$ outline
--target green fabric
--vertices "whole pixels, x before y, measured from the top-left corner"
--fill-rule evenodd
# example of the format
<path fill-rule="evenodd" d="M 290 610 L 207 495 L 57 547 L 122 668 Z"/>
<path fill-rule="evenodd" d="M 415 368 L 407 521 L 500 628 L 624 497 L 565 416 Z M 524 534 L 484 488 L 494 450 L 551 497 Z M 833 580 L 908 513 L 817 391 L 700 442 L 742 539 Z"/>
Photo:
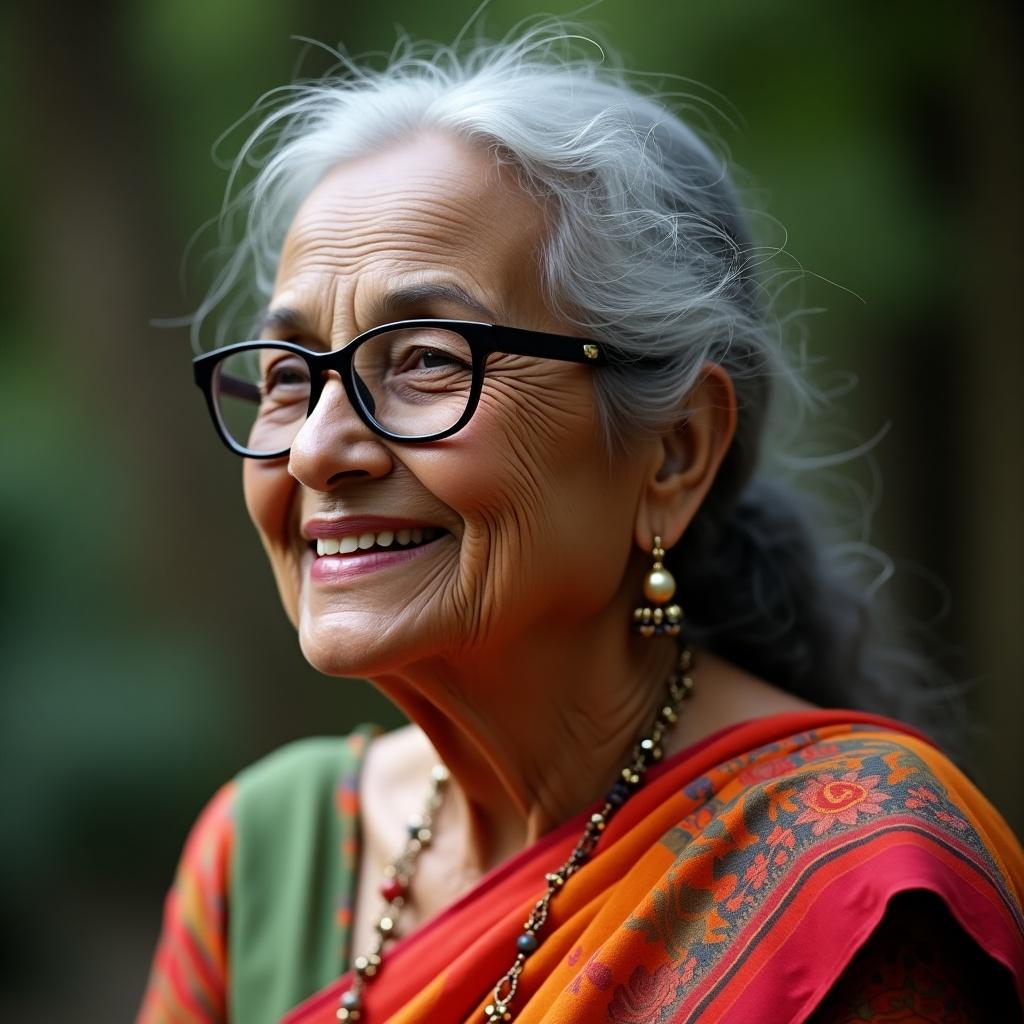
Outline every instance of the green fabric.
<path fill-rule="evenodd" d="M 355 892 L 358 839 L 357 779 L 368 740 L 380 730 L 364 725 L 347 738 L 312 738 L 289 744 L 239 773 L 237 780 L 236 815 L 229 892 L 228 935 L 229 956 L 228 1019 L 246 1024 L 275 1024 L 286 1012 L 347 970 L 351 910 Z"/>

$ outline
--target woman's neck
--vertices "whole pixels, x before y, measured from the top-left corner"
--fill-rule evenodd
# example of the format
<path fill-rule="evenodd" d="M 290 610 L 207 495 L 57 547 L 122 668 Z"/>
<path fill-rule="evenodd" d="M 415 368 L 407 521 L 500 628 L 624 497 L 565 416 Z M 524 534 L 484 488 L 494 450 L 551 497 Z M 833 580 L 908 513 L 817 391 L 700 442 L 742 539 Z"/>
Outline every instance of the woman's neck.
<path fill-rule="evenodd" d="M 652 722 L 677 656 L 676 645 L 669 639 L 645 640 L 598 622 L 568 645 L 564 629 L 533 630 L 529 644 L 512 644 L 489 651 L 486 656 L 424 662 L 398 675 L 379 677 L 375 683 L 408 714 L 428 742 L 410 746 L 410 755 L 422 761 L 425 772 L 434 756 L 448 765 L 455 783 L 444 827 L 461 835 L 459 860 L 467 871 L 484 872 L 598 799 L 614 780 L 636 741 Z"/>
<path fill-rule="evenodd" d="M 389 778 L 379 780 L 381 793 L 411 788 L 419 799 L 431 766 L 439 757 L 451 770 L 454 784 L 437 825 L 448 878 L 471 882 L 598 799 L 616 777 L 634 743 L 651 725 L 677 654 L 674 643 L 621 637 L 621 631 L 608 630 L 568 653 L 564 644 L 545 648 L 542 634 L 526 650 L 509 650 L 485 663 L 423 666 L 417 673 L 377 681 L 406 712 L 417 728 L 409 729 L 387 752 Z M 744 720 L 813 706 L 702 649 L 696 650 L 694 670 L 695 694 L 663 746 L 668 757 L 718 730 Z"/>

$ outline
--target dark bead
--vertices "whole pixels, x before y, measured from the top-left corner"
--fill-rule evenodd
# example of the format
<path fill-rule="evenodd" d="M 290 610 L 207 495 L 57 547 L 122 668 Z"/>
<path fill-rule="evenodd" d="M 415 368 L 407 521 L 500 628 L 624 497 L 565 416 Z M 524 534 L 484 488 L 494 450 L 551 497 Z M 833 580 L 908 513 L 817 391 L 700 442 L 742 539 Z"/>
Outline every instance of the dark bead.
<path fill-rule="evenodd" d="M 623 781 L 617 781 L 611 788 L 606 798 L 609 803 L 616 807 L 621 806 L 629 797 L 631 793 L 630 787 Z"/>
<path fill-rule="evenodd" d="M 361 1009 L 361 1000 L 359 994 L 353 991 L 346 991 L 341 998 L 341 1007 L 350 1011 Z"/>
<path fill-rule="evenodd" d="M 520 953 L 527 956 L 534 952 L 538 948 L 539 943 L 535 935 L 525 932 L 517 938 L 517 948 Z"/>

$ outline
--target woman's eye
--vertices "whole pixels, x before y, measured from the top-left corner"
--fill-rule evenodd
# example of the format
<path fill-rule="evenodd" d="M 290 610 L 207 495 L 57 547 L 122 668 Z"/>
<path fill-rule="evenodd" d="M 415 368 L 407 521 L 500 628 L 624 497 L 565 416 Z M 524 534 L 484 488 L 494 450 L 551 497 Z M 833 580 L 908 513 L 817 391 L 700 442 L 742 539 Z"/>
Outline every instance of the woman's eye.
<path fill-rule="evenodd" d="M 284 389 L 292 390 L 297 389 L 308 389 L 309 381 L 308 371 L 304 363 L 289 360 L 280 362 L 268 368 L 264 375 L 263 386 L 264 394 L 271 395 Z"/>
<path fill-rule="evenodd" d="M 392 353 L 390 361 L 393 373 L 410 374 L 426 371 L 442 369 L 450 371 L 469 371 L 473 368 L 471 354 L 454 352 L 442 347 L 410 346 L 399 352 Z"/>
<path fill-rule="evenodd" d="M 452 354 L 440 350 L 427 348 L 421 351 L 419 363 L 425 368 L 433 368 L 449 366 L 464 366 L 464 362 Z"/>

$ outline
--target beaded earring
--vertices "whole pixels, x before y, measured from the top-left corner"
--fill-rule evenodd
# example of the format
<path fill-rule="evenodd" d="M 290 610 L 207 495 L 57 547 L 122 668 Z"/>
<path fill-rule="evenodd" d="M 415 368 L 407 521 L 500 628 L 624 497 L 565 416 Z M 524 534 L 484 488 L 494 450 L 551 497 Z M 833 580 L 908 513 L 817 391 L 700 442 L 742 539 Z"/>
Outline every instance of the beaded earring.
<path fill-rule="evenodd" d="M 664 566 L 662 561 L 665 555 L 660 536 L 655 536 L 652 552 L 653 564 L 645 577 L 643 586 L 645 598 L 656 607 L 644 604 L 635 608 L 632 619 L 633 629 L 645 637 L 665 635 L 674 636 L 679 635 L 683 615 L 681 607 L 677 604 L 661 607 L 671 600 L 676 590 L 675 578 Z"/>

